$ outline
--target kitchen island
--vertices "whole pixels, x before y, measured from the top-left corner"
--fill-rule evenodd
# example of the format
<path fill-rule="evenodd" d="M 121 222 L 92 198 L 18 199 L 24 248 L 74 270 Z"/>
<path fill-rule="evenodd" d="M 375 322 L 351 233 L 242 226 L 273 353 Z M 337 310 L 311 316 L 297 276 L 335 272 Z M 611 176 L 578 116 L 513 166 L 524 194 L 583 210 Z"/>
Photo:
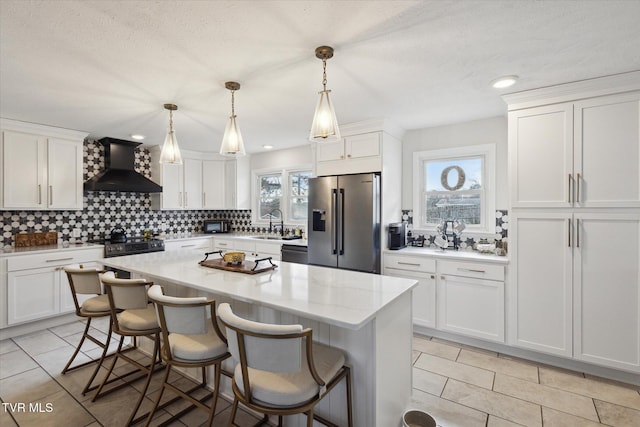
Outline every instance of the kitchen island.
<path fill-rule="evenodd" d="M 356 426 L 398 426 L 403 411 L 411 400 L 411 354 L 412 338 L 411 289 L 418 283 L 413 280 L 322 267 L 280 262 L 276 269 L 253 275 L 208 268 L 197 264 L 203 258 L 177 251 L 168 251 L 105 259 L 103 263 L 107 266 L 131 272 L 134 277 L 144 277 L 166 287 L 164 292 L 179 296 L 210 295 L 220 302 L 229 302 L 240 316 L 271 323 L 297 323 L 313 328 L 314 339 L 343 349 L 347 355 L 347 364 L 352 367 L 354 422 Z M 340 384 L 318 407 L 318 413 L 326 415 L 340 425 L 346 425 L 346 406 L 344 385 Z M 303 425 L 301 417 L 289 419 L 287 425 Z M 225 382 L 221 392 L 231 395 L 230 382 Z"/>

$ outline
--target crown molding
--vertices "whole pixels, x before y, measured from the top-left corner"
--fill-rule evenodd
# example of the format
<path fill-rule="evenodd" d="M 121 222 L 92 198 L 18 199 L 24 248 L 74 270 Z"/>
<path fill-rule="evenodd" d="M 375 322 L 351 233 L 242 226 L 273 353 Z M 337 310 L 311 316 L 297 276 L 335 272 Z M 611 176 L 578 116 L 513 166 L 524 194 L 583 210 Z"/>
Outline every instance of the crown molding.
<path fill-rule="evenodd" d="M 503 100 L 508 104 L 508 110 L 511 111 L 538 106 L 553 104 L 613 94 L 640 90 L 640 70 L 625 73 L 579 81 L 536 89 L 506 94 L 502 96 Z"/>

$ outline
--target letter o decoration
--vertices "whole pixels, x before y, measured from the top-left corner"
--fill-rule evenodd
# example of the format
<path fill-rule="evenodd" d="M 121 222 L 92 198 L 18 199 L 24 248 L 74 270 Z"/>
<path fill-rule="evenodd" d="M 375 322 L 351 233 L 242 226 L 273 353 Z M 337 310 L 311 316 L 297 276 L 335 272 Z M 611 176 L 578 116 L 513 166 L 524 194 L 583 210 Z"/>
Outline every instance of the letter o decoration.
<path fill-rule="evenodd" d="M 462 188 L 465 182 L 466 178 L 464 171 L 461 167 L 457 166 L 449 166 L 442 171 L 441 178 L 441 183 L 444 188 L 450 191 L 454 191 L 458 190 Z M 452 187 L 448 185 L 448 177 L 450 172 L 455 169 L 458 174 L 458 179 L 456 185 Z"/>

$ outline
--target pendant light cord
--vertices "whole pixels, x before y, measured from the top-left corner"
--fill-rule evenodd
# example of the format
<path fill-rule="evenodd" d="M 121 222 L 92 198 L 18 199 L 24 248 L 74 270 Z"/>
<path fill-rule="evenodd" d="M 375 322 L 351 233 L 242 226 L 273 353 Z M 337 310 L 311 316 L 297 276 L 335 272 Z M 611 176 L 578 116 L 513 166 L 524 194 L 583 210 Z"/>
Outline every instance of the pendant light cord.
<path fill-rule="evenodd" d="M 323 86 L 323 90 L 326 91 L 327 78 L 326 75 L 326 65 L 327 59 L 325 58 L 327 57 L 323 58 L 323 80 L 322 82 Z"/>
<path fill-rule="evenodd" d="M 235 95 L 235 90 L 231 90 L 231 91 L 232 100 L 231 98 L 232 103 L 232 117 L 235 116 L 235 110 L 234 106 L 235 102 L 234 93 Z"/>

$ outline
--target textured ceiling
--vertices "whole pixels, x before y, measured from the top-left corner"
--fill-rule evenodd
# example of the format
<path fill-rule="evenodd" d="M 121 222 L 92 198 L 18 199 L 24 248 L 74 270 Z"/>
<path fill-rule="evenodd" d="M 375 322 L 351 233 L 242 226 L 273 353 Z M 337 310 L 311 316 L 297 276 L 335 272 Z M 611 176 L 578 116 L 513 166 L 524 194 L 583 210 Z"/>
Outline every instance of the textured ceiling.
<path fill-rule="evenodd" d="M 180 106 L 173 118 L 179 142 L 182 148 L 217 152 L 230 110 L 230 93 L 223 87 L 226 80 L 240 81 L 242 88 L 236 95 L 236 112 L 248 152 L 260 152 L 264 143 L 280 148 L 306 144 L 317 93 L 321 88 L 322 64 L 314 55 L 315 47 L 325 44 L 335 47 L 335 57 L 328 61 L 328 84 L 340 124 L 382 117 L 407 130 L 506 114 L 506 107 L 499 92 L 489 86 L 491 80 L 506 73 L 520 75 L 519 83 L 507 91 L 518 91 L 640 69 L 640 1 L 530 1 L 468 0 L 446 1 L 121 1 L 107 0 L 58 1 L 0 0 L 0 113 L 2 117 L 86 131 L 94 137 L 107 136 L 126 139 L 134 132 L 147 135 L 146 144 L 162 143 L 169 119 L 162 105 L 169 102 Z"/>

